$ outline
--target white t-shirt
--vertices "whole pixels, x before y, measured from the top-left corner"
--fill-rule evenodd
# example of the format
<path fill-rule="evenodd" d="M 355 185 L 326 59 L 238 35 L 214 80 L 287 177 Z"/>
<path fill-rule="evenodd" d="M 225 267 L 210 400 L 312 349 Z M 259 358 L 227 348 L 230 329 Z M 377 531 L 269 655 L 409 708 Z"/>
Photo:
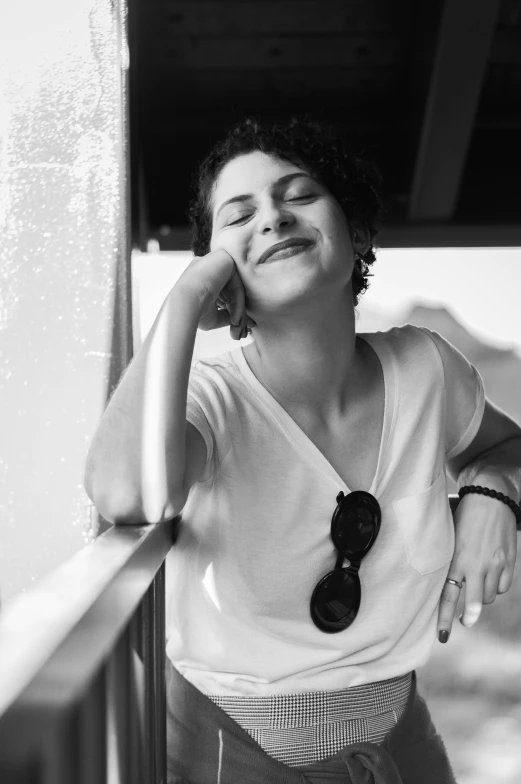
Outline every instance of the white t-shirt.
<path fill-rule="evenodd" d="M 336 552 L 329 533 L 338 491 L 351 492 L 326 458 L 252 373 L 240 348 L 193 364 L 189 386 L 186 418 L 198 429 L 206 442 L 208 457 L 205 480 L 194 484 L 183 511 L 179 536 L 167 559 L 167 654 L 180 673 L 206 695 L 266 695 L 340 689 L 406 674 L 426 662 L 436 637 L 437 607 L 454 549 L 454 527 L 447 496 L 445 468 L 447 458 L 455 456 L 469 445 L 479 429 L 485 403 L 483 383 L 475 368 L 441 336 L 426 329 L 408 325 L 385 332 L 360 335 L 376 352 L 383 367 L 385 398 L 383 430 L 377 469 L 370 491 L 378 500 L 383 514 L 378 538 L 360 565 L 361 605 L 355 621 L 344 631 L 332 634 L 321 632 L 311 621 L 309 603 L 315 584 L 335 566 Z"/>

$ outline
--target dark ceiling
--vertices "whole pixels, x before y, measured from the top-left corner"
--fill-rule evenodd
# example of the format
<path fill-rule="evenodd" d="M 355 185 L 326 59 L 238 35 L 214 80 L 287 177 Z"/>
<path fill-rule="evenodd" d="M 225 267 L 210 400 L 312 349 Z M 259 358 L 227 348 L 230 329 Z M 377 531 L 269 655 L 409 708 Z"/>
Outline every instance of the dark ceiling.
<path fill-rule="evenodd" d="M 159 238 L 162 249 L 188 247 L 187 211 L 192 173 L 200 160 L 233 122 L 248 115 L 274 120 L 305 112 L 322 119 L 341 122 L 359 150 L 376 160 L 384 175 L 388 197 L 388 213 L 381 244 L 394 245 L 521 245 L 521 0 L 261 0 L 129 0 L 131 151 L 134 244 L 143 245 L 151 237 Z"/>

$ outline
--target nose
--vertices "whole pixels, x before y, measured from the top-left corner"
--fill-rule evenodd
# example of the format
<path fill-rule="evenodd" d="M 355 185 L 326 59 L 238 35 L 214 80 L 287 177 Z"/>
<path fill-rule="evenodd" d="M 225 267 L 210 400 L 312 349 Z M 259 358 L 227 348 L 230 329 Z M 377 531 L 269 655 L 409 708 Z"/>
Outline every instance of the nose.
<path fill-rule="evenodd" d="M 259 230 L 262 234 L 266 234 L 291 225 L 296 221 L 291 212 L 284 209 L 284 205 L 271 200 L 262 206 L 259 217 Z"/>

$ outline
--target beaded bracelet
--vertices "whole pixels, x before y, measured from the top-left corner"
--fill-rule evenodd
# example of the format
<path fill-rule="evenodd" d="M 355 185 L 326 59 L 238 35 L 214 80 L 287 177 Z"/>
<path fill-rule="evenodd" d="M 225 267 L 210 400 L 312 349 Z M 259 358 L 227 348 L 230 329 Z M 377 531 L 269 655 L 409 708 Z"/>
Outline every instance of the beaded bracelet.
<path fill-rule="evenodd" d="M 485 487 L 471 485 L 460 488 L 458 492 L 460 499 L 468 493 L 476 493 L 497 499 L 509 506 L 513 512 L 516 519 L 517 529 L 521 531 L 521 507 L 513 500 L 499 491 Z"/>

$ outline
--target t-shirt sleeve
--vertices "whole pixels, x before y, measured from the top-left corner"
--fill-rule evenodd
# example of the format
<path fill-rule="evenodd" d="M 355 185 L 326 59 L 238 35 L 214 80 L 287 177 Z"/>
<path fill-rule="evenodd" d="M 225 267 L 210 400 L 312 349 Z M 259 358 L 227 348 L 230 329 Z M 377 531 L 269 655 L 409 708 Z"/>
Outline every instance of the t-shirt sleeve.
<path fill-rule="evenodd" d="M 215 378 L 215 373 L 210 369 L 206 367 L 204 362 L 198 361 L 193 364 L 191 368 L 188 387 L 186 419 L 199 431 L 206 445 L 207 457 L 202 481 L 206 481 L 214 474 L 220 461 L 229 448 L 229 435 L 226 426 L 226 414 L 220 380 Z"/>
<path fill-rule="evenodd" d="M 429 336 L 434 343 L 440 355 L 443 365 L 445 392 L 445 451 L 447 460 L 453 458 L 462 452 L 469 446 L 479 430 L 485 406 L 485 394 L 483 381 L 477 369 L 465 358 L 463 354 L 437 332 L 421 327 L 422 331 Z"/>

